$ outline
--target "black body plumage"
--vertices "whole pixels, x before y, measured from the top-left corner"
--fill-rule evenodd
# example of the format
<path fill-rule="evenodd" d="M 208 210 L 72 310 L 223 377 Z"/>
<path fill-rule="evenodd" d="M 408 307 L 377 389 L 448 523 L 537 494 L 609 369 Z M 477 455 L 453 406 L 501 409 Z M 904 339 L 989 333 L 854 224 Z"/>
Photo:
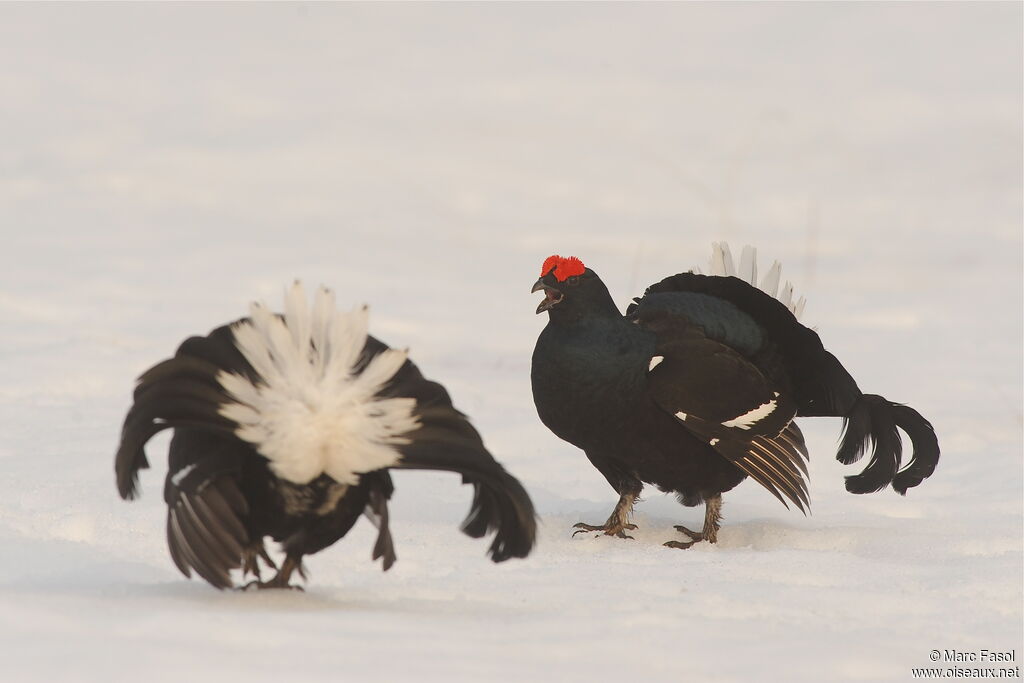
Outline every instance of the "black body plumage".
<path fill-rule="evenodd" d="M 646 482 L 677 494 L 684 505 L 709 504 L 703 534 L 680 528 L 696 540 L 715 540 L 721 495 L 750 475 L 783 502 L 807 511 L 806 450 L 795 417 L 834 416 L 845 418 L 844 435 L 837 458 L 848 465 L 870 450 L 870 464 L 861 474 L 847 477 L 847 490 L 856 493 L 876 491 L 890 485 L 901 494 L 932 474 L 940 453 L 931 425 L 913 409 L 861 391 L 847 370 L 824 348 L 818 334 L 798 322 L 793 309 L 751 283 L 734 276 L 679 273 L 653 285 L 621 315 L 600 278 L 577 261 L 576 269 L 561 272 L 549 266 L 562 260 L 552 256 L 533 290 L 546 292 L 538 312 L 547 310 L 550 317 L 535 346 L 531 376 L 535 403 L 541 420 L 559 437 L 579 447 L 620 495 L 620 503 L 604 526 L 577 524 L 578 528 L 622 536 L 632 504 Z M 902 446 L 897 427 L 909 436 L 915 450 L 910 462 L 899 470 Z"/>
<path fill-rule="evenodd" d="M 143 446 L 153 435 L 164 429 L 173 428 L 164 496 L 168 506 L 167 539 L 173 562 L 188 577 L 193 570 L 218 589 L 235 586 L 232 570 L 255 574 L 259 587 L 284 587 L 294 569 L 302 573 L 301 557 L 323 550 L 344 536 L 363 514 L 379 528 L 372 559 L 382 559 L 385 571 L 396 559 L 389 523 L 387 503 L 394 491 L 389 468 L 441 470 L 458 473 L 475 491 L 463 531 L 474 538 L 494 533 L 489 552 L 495 562 L 528 555 L 534 542 L 535 516 L 531 500 L 519 482 L 495 461 L 468 420 L 453 407 L 447 391 L 440 384 L 426 379 L 412 362 L 406 359 L 373 398 L 399 398 L 415 400 L 411 412 L 417 426 L 394 443 L 395 458 L 388 466 L 360 472 L 351 482 L 339 482 L 324 472 L 307 481 L 294 482 L 275 472 L 274 461 L 261 453 L 257 445 L 239 437 L 239 424 L 223 410 L 235 400 L 220 379 L 228 372 L 241 376 L 263 389 L 268 384 L 240 350 L 233 330 L 249 318 L 184 341 L 174 356 L 146 371 L 139 379 L 132 406 L 125 419 L 115 465 L 118 493 L 127 500 L 138 496 L 138 470 L 149 467 Z M 263 546 L 266 535 L 279 542 L 286 558 L 273 580 L 260 582 L 260 562 L 276 567 Z M 368 334 L 350 374 L 357 379 L 387 346 Z"/>

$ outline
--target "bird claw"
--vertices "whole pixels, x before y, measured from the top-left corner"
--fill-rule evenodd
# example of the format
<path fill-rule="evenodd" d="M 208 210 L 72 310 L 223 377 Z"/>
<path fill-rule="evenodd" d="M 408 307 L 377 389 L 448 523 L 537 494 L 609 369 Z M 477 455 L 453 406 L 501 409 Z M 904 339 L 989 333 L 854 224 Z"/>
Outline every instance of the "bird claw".
<path fill-rule="evenodd" d="M 716 542 L 715 536 L 709 536 L 702 532 L 697 532 L 681 525 L 674 525 L 675 529 L 689 537 L 690 541 L 668 541 L 663 544 L 666 547 L 681 549 L 687 549 L 699 542 L 706 541 L 712 543 Z"/>
<path fill-rule="evenodd" d="M 276 578 L 269 581 L 263 581 L 253 580 L 237 589 L 243 591 L 271 589 L 285 589 L 305 592 L 305 588 L 300 585 L 292 584 L 276 581 Z"/>
<path fill-rule="evenodd" d="M 696 542 L 704 540 L 704 534 L 700 532 L 696 532 L 691 530 L 684 526 L 680 525 L 675 525 L 674 528 L 678 531 L 690 537 L 694 543 Z"/>
<path fill-rule="evenodd" d="M 241 568 L 243 578 L 250 574 L 254 575 L 257 582 L 262 581 L 259 560 L 261 559 L 271 568 L 276 571 L 278 570 L 277 565 L 269 555 L 261 541 L 245 549 L 243 555 Z"/>
<path fill-rule="evenodd" d="M 259 556 L 273 569 L 276 571 L 278 570 L 278 566 L 269 555 L 265 547 L 261 543 L 258 552 Z"/>
<path fill-rule="evenodd" d="M 625 529 L 633 530 L 639 527 L 635 524 L 629 523 L 618 525 L 608 525 L 596 526 L 581 522 L 572 526 L 576 531 L 572 533 L 574 538 L 577 534 L 594 531 L 601 532 L 605 535 L 613 536 L 625 539 L 635 540 L 633 537 L 624 533 Z"/>
<path fill-rule="evenodd" d="M 257 579 L 243 586 L 241 590 L 285 589 L 296 590 L 304 592 L 304 588 L 300 585 L 293 585 L 288 582 L 295 569 L 303 579 L 307 580 L 305 569 L 301 561 L 301 557 L 297 558 L 289 555 L 273 578 L 265 582 L 259 579 L 257 566 Z M 272 562 L 264 552 L 260 555 L 273 566 Z"/>

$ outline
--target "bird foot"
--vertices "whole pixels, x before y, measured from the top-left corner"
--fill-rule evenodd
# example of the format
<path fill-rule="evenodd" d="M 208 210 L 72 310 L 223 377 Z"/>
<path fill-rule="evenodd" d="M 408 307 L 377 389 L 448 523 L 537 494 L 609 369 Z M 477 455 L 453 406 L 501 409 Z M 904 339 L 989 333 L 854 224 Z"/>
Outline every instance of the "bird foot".
<path fill-rule="evenodd" d="M 285 559 L 281 567 L 273 578 L 268 581 L 254 580 L 243 586 L 241 590 L 286 589 L 304 591 L 303 586 L 290 584 L 289 581 L 293 572 L 296 570 L 303 580 L 307 580 L 307 575 L 300 559 L 289 555 Z M 263 553 L 264 559 L 272 563 L 265 553 Z"/>
<path fill-rule="evenodd" d="M 256 580 L 252 583 L 260 582 L 262 578 L 259 563 L 260 558 L 271 568 L 276 571 L 278 568 L 276 564 L 268 554 L 261 540 L 244 550 L 241 569 L 243 578 L 250 574 L 254 575 Z"/>
<path fill-rule="evenodd" d="M 693 531 L 684 526 L 676 525 L 674 528 L 678 531 L 688 536 L 692 540 L 686 541 L 668 541 L 663 544 L 666 547 L 681 549 L 687 549 L 699 542 L 706 540 L 711 543 L 715 543 L 717 538 L 706 537 L 704 533 Z"/>
<path fill-rule="evenodd" d="M 674 541 L 674 540 L 663 543 L 663 546 L 671 548 L 680 549 L 687 549 L 693 546 L 697 541 L 686 541 L 688 542 Z"/>
<path fill-rule="evenodd" d="M 573 537 L 581 533 L 597 531 L 602 532 L 606 535 L 627 539 L 633 539 L 633 537 L 624 533 L 624 529 L 633 530 L 637 528 L 637 525 L 631 523 L 617 524 L 607 524 L 600 526 L 591 525 L 581 522 L 572 527 L 577 530 L 573 532 Z"/>
<path fill-rule="evenodd" d="M 272 589 L 285 589 L 305 592 L 305 589 L 300 585 L 277 581 L 277 576 L 276 578 L 269 581 L 262 581 L 254 580 L 240 587 L 241 591 Z"/>
<path fill-rule="evenodd" d="M 691 530 L 684 526 L 680 525 L 675 525 L 674 528 L 678 531 L 688 536 L 695 542 L 701 541 L 705 539 L 704 533 L 700 532 L 696 532 Z"/>

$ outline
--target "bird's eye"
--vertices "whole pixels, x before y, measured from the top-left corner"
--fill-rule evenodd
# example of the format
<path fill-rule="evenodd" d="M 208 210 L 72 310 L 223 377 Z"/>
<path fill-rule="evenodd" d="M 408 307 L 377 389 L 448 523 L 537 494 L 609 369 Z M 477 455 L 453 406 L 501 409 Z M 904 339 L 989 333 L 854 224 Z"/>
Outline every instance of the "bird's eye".
<path fill-rule="evenodd" d="M 574 286 L 578 285 L 579 281 L 579 277 L 577 276 L 572 276 L 566 279 L 566 281 L 568 285 Z"/>

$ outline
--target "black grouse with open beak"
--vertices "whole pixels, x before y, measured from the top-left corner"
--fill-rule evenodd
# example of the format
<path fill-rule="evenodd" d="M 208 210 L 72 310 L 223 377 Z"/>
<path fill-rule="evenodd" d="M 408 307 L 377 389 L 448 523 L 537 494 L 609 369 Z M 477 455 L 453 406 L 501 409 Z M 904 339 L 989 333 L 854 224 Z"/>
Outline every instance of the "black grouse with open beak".
<path fill-rule="evenodd" d="M 541 301 L 536 310 L 537 315 L 551 308 L 561 302 L 564 296 L 562 292 L 557 288 L 558 283 L 553 273 L 550 273 L 538 279 L 531 289 L 531 294 L 543 290 L 546 297 Z"/>

